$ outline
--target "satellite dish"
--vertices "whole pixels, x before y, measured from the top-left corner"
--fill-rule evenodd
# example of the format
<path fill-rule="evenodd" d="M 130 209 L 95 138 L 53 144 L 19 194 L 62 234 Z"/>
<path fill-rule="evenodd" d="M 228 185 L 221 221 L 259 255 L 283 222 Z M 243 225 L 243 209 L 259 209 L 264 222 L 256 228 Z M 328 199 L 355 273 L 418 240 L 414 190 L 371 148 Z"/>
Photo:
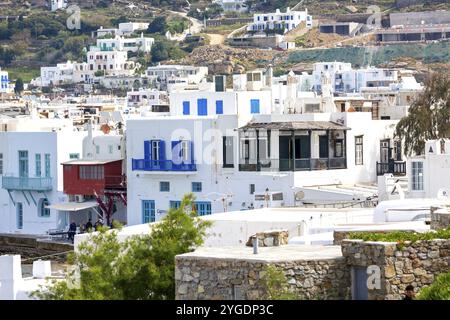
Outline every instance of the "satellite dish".
<path fill-rule="evenodd" d="M 303 191 L 299 191 L 295 193 L 295 197 L 296 201 L 300 201 L 300 200 L 304 199 L 305 195 Z"/>
<path fill-rule="evenodd" d="M 442 188 L 438 190 L 437 197 L 440 200 L 450 200 L 450 190 L 446 188 Z"/>

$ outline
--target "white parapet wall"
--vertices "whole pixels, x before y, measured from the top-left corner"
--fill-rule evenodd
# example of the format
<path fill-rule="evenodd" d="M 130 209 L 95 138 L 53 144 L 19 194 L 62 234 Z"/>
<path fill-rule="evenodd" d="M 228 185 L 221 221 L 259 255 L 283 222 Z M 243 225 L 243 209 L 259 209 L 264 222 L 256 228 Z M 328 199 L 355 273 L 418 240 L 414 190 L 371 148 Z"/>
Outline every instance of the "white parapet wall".
<path fill-rule="evenodd" d="M 31 300 L 35 299 L 32 295 L 33 292 L 38 290 L 42 287 L 51 284 L 48 280 L 52 275 L 51 266 L 51 262 L 38 260 L 33 263 L 33 269 L 32 271 L 33 277 L 24 278 L 22 275 L 22 263 L 20 255 L 2 255 L 0 258 L 0 300 Z"/>

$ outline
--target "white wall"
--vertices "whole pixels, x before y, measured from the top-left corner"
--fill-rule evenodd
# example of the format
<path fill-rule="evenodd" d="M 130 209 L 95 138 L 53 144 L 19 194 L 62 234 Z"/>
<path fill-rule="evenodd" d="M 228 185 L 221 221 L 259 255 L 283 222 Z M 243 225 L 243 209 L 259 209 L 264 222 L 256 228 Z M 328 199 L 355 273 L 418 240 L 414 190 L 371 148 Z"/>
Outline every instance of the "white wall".
<path fill-rule="evenodd" d="M 228 211 L 246 209 L 252 204 L 256 207 L 254 195 L 250 194 L 250 184 L 255 184 L 255 193 L 264 193 L 267 187 L 272 192 L 281 191 L 284 195 L 284 205 L 294 205 L 294 188 L 322 184 L 340 184 L 371 183 L 376 181 L 376 162 L 379 158 L 379 140 L 391 137 L 397 121 L 372 121 L 370 113 L 343 113 L 323 114 L 283 115 L 260 115 L 254 119 L 259 122 L 283 121 L 336 121 L 342 119 L 345 125 L 351 128 L 347 133 L 347 169 L 286 172 L 249 172 L 239 171 L 238 159 L 239 153 L 238 132 L 234 129 L 238 127 L 237 122 L 241 120 L 235 116 L 203 117 L 162 117 L 155 119 L 130 120 L 127 124 L 128 186 L 129 199 L 128 204 L 128 221 L 130 225 L 142 223 L 141 200 L 155 200 L 156 210 L 162 210 L 157 219 L 161 218 L 169 206 L 169 201 L 182 199 L 183 195 L 191 191 L 191 182 L 202 182 L 203 191 L 196 194 L 198 201 L 211 201 L 212 212 L 224 212 L 223 197 L 228 196 L 226 202 Z M 180 135 L 185 138 L 195 136 L 194 144 L 197 172 L 191 173 L 169 172 L 136 172 L 131 170 L 131 158 L 144 159 L 144 140 L 161 139 L 166 141 L 166 158 L 170 160 L 170 141 L 179 139 Z M 234 136 L 234 168 L 222 168 L 222 135 Z M 364 135 L 364 164 L 355 166 L 354 136 Z M 278 146 L 277 135 L 272 134 L 272 159 L 278 159 Z M 170 192 L 159 192 L 159 181 L 170 181 Z M 217 129 L 219 134 L 212 144 L 209 136 L 205 132 L 211 133 L 211 129 Z M 177 134 L 173 140 L 171 133 L 176 130 L 182 130 L 186 132 Z"/>
<path fill-rule="evenodd" d="M 35 154 L 40 152 L 41 156 L 41 177 L 45 177 L 45 154 L 50 154 L 50 169 L 52 181 L 52 190 L 45 193 L 41 193 L 34 191 L 31 192 L 38 205 L 39 199 L 47 197 L 51 204 L 60 201 L 63 196 L 63 191 L 62 168 L 61 163 L 69 160 L 69 153 L 81 153 L 81 143 L 83 132 L 63 131 L 65 132 L 0 132 L 0 149 L 3 155 L 4 176 L 10 176 L 19 177 L 18 158 L 18 150 L 28 150 L 28 154 L 29 178 L 35 177 L 35 171 L 36 167 Z M 12 233 L 35 234 L 43 234 L 50 229 L 58 227 L 61 222 L 60 214 L 55 211 L 51 210 L 50 217 L 39 217 L 37 205 L 32 200 L 28 192 L 25 193 L 29 201 L 29 205 L 22 191 L 11 191 L 14 201 L 23 203 L 23 229 L 17 229 L 17 216 L 16 209 L 8 194 L 7 190 L 1 188 L 0 193 L 0 204 L 1 208 L 0 213 L 0 232 Z"/>

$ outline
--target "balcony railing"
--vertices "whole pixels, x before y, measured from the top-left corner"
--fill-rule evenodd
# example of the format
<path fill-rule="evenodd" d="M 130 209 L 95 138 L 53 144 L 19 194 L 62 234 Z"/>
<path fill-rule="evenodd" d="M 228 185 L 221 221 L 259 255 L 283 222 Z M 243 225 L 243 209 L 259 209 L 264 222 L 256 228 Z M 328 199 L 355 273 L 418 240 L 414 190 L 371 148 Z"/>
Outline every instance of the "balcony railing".
<path fill-rule="evenodd" d="M 392 161 L 387 163 L 383 163 L 377 162 L 376 166 L 377 172 L 377 176 L 382 176 L 389 173 L 394 175 L 395 176 L 402 176 L 406 175 L 406 162 L 404 161 Z"/>
<path fill-rule="evenodd" d="M 105 176 L 105 187 L 108 188 L 126 188 L 127 184 L 125 175 L 121 175 L 123 176 Z"/>
<path fill-rule="evenodd" d="M 240 171 L 300 171 L 323 170 L 346 169 L 347 167 L 346 158 L 320 158 L 316 159 L 310 158 L 306 158 L 304 159 L 273 159 L 261 160 L 260 163 L 242 163 L 238 166 Z"/>
<path fill-rule="evenodd" d="M 136 159 L 132 159 L 132 171 L 138 170 L 143 171 L 171 171 L 178 172 L 197 171 L 196 164 L 194 163 L 175 163 L 171 160 L 154 160 Z"/>
<path fill-rule="evenodd" d="M 5 189 L 10 190 L 33 191 L 52 191 L 52 178 L 47 177 L 43 178 L 37 177 L 38 178 L 20 177 L 14 177 L 2 176 L 2 188 Z"/>

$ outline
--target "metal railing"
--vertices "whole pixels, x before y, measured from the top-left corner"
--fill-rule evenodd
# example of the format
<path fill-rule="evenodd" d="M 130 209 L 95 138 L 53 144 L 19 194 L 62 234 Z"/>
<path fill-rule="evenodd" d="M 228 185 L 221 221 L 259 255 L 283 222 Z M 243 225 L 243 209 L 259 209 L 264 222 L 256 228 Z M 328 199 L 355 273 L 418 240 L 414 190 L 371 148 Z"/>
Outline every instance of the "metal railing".
<path fill-rule="evenodd" d="M 132 171 L 138 170 L 145 171 L 171 171 L 178 172 L 193 171 L 197 171 L 196 163 L 175 163 L 171 160 L 154 160 L 136 159 L 132 159 Z"/>
<path fill-rule="evenodd" d="M 119 187 L 126 188 L 126 176 L 122 175 L 123 176 L 105 176 L 105 187 L 110 188 L 115 187 Z"/>
<path fill-rule="evenodd" d="M 404 161 L 391 161 L 387 163 L 383 163 L 377 162 L 376 165 L 377 175 L 380 176 L 389 173 L 393 174 L 395 176 L 402 176 L 406 175 L 406 162 Z"/>
<path fill-rule="evenodd" d="M 52 178 L 48 177 L 38 177 L 34 178 L 26 177 L 18 177 L 2 176 L 2 189 L 13 190 L 36 191 L 52 191 Z"/>
<path fill-rule="evenodd" d="M 255 160 L 253 161 L 247 161 L 250 163 L 245 163 L 245 161 L 241 159 L 241 163 L 239 165 L 239 170 L 242 171 L 300 171 L 323 170 L 346 169 L 347 165 L 346 158 L 342 157 L 343 158 L 323 158 L 315 159 L 311 158 L 299 159 L 269 159 L 261 160 L 257 164 Z"/>

